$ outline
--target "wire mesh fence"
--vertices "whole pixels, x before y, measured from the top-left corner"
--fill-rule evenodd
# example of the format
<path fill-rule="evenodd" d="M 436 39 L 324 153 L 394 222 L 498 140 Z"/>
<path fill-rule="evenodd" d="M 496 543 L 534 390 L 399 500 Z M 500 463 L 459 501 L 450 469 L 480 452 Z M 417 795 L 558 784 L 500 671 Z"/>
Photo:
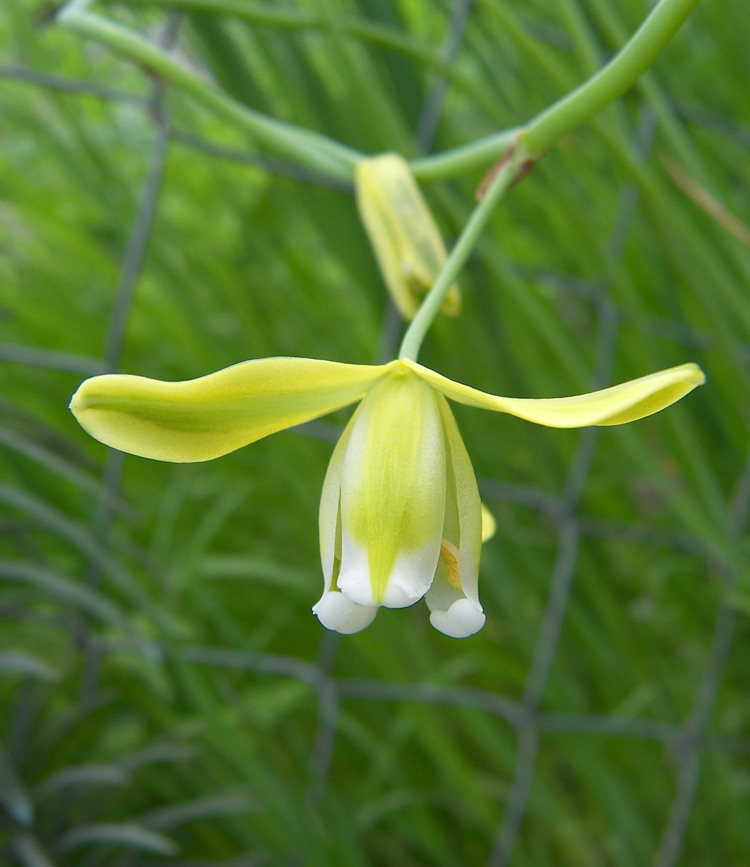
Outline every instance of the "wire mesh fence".
<path fill-rule="evenodd" d="M 592 514 L 583 500 L 602 446 L 600 429 L 588 428 L 576 435 L 557 490 L 482 476 L 479 480 L 482 497 L 506 510 L 520 510 L 554 546 L 551 571 L 538 586 L 546 595 L 519 697 L 479 687 L 445 684 L 440 677 L 407 682 L 397 677 L 350 676 L 337 665 L 347 653 L 347 639 L 322 631 L 309 656 L 204 645 L 166 623 L 164 635 L 107 634 L 99 624 L 119 618 L 120 601 L 127 598 L 149 618 L 149 597 L 118 563 L 123 554 L 123 538 L 116 525 L 123 507 L 123 474 L 129 470 L 120 453 L 109 451 L 91 495 L 96 501 L 86 530 L 11 482 L 0 487 L 6 551 L 15 550 L 0 563 L 0 576 L 12 582 L 24 577 L 32 588 L 67 602 L 59 611 L 26 609 L 23 600 L 9 594 L 3 602 L 3 619 L 37 627 L 58 617 L 70 646 L 59 652 L 79 657 L 77 696 L 81 710 L 107 703 L 107 686 L 102 684 L 102 670 L 111 656 L 142 658 L 146 664 L 177 661 L 180 679 L 185 669 L 234 671 L 274 680 L 299 682 L 316 697 L 315 727 L 310 737 L 304 809 L 315 815 L 335 786 L 332 769 L 341 740 L 344 706 L 367 718 L 371 706 L 422 706 L 440 714 L 446 707 L 476 713 L 512 731 L 514 748 L 507 788 L 495 801 L 494 836 L 486 850 L 488 865 L 531 863 L 518 845 L 548 752 L 545 739 L 550 733 L 659 744 L 671 755 L 673 800 L 663 804 L 658 842 L 642 862 L 664 867 L 681 863 L 707 756 L 745 757 L 750 751 L 750 737 L 709 730 L 737 629 L 736 589 L 739 578 L 736 551 L 723 552 L 683 529 Z M 658 558 L 665 550 L 686 557 L 721 586 L 713 612 L 713 632 L 707 651 L 691 660 L 698 682 L 682 722 L 629 714 L 556 710 L 545 701 L 575 587 L 582 551 L 602 539 L 645 549 Z M 117 286 L 101 324 L 105 342 L 99 358 L 38 346 L 3 343 L 0 356 L 10 370 L 30 367 L 81 374 L 120 370 L 136 297 L 166 188 L 180 181 L 167 172 L 172 149 L 187 147 L 215 160 L 250 164 L 302 183 L 317 183 L 316 177 L 291 165 L 236 147 L 215 144 L 173 122 L 162 82 L 152 77 L 148 93 L 135 95 L 88 78 L 70 78 L 40 69 L 6 65 L 0 71 L 7 88 L 35 87 L 137 108 L 150 125 L 150 149 L 144 162 L 140 190 L 118 269 Z M 26 865 L 81 863 L 151 863 L 145 855 L 134 858 L 117 847 L 125 837 L 77 828 L 55 827 L 44 840 L 23 815 L 24 796 L 13 763 L 39 709 L 31 678 L 20 680 L 4 730 L 4 795 L 6 856 Z M 551 283 L 562 281 L 585 306 L 594 325 L 589 387 L 601 388 L 613 381 L 618 350 L 633 314 L 611 290 L 644 194 L 636 172 L 620 186 L 600 264 L 594 276 L 548 274 Z M 436 76 L 412 128 L 416 149 L 429 151 L 451 96 L 452 79 Z M 455 63 L 470 17 L 487 13 L 459 0 L 448 11 L 439 57 L 444 69 Z M 132 832 L 137 843 L 170 864 L 220 863 L 191 859 L 161 846 L 171 826 L 168 816 L 151 817 Z M 652 159 L 657 117 L 648 98 L 639 104 L 628 156 L 636 167 Z M 645 335 L 669 331 L 670 341 L 692 349 L 704 345 L 704 336 L 685 322 L 638 314 L 637 328 Z M 740 540 L 745 530 L 750 490 L 750 464 L 748 460 L 726 507 L 731 523 L 727 535 Z M 73 570 L 81 579 L 62 583 L 44 540 L 45 533 L 71 540 L 80 560 Z M 385 312 L 373 362 L 393 357 L 401 323 L 390 306 Z M 151 37 L 167 49 L 180 43 L 181 14 L 169 11 Z M 4 426 L 0 442 L 12 462 L 36 447 Z M 231 794 L 197 812 L 204 817 L 216 806 L 220 815 L 248 810 L 247 798 Z M 34 665 L 32 658 L 10 649 L 3 651 L 4 670 L 18 674 Z M 717 114 L 691 120 L 699 126 L 727 125 L 730 136 L 746 134 Z M 267 858 L 252 851 L 220 861 L 229 864 L 268 863 Z M 88 860 L 69 860 L 82 844 L 97 841 L 115 848 L 89 851 Z M 334 429 L 312 426 L 297 431 L 302 437 L 327 438 Z M 310 853 L 295 845 L 287 863 L 307 863 Z M 108 610 L 97 590 L 118 586 Z M 54 461 L 55 443 L 37 453 L 39 460 Z M 739 341 L 728 349 L 730 354 L 743 349 Z"/>

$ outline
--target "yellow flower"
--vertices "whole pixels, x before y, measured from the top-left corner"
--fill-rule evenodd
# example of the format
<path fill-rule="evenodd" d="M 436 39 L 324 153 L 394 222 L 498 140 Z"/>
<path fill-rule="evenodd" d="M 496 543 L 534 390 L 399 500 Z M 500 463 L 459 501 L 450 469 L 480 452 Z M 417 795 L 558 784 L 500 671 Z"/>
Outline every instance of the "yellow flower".
<path fill-rule="evenodd" d="M 85 380 L 71 400 L 70 408 L 84 429 L 105 444 L 136 455 L 173 462 L 203 461 L 217 457 L 269 435 L 361 400 L 335 449 L 324 483 L 320 509 L 320 542 L 325 583 L 323 595 L 313 610 L 325 627 L 344 633 L 358 632 L 373 620 L 379 607 L 401 608 L 425 597 L 432 625 L 449 636 L 466 637 L 481 629 L 485 620 L 477 590 L 482 534 L 492 535 L 491 515 L 484 518 L 474 473 L 446 397 L 463 404 L 510 414 L 538 424 L 562 428 L 620 424 L 647 416 L 676 401 L 705 381 L 701 369 L 689 363 L 583 396 L 537 400 L 499 397 L 465 386 L 405 358 L 374 367 L 300 358 L 267 358 L 241 363 L 195 380 L 172 383 L 114 373 Z"/>
<path fill-rule="evenodd" d="M 357 165 L 355 174 L 357 203 L 360 214 L 388 289 L 402 316 L 409 321 L 413 318 L 424 296 L 431 288 L 447 259 L 445 246 L 432 216 L 407 163 L 400 155 L 391 153 L 363 160 Z M 461 302 L 458 286 L 454 284 L 448 292 L 441 308 L 442 313 L 455 316 L 460 312 Z"/>

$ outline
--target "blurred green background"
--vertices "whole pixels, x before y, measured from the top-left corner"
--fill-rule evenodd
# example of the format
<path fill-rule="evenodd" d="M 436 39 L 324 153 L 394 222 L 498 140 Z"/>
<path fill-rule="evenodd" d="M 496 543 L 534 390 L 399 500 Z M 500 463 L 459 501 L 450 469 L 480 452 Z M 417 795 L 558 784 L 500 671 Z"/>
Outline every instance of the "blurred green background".
<path fill-rule="evenodd" d="M 390 358 L 402 333 L 357 217 L 352 194 L 259 152 L 252 141 L 137 66 L 53 24 L 50 3 L 4 0 L 0 18 L 0 863 L 28 867 L 186 865 L 738 865 L 750 863 L 750 702 L 747 541 L 750 326 L 748 23 L 744 0 L 704 0 L 642 83 L 588 126 L 563 140 L 502 203 L 462 276 L 464 314 L 435 323 L 420 360 L 453 378 L 496 393 L 535 397 L 580 393 L 691 359 L 703 365 L 709 382 L 677 406 L 625 428 L 559 432 L 459 406 L 454 410 L 499 532 L 485 550 L 479 585 L 488 625 L 473 639 L 453 641 L 430 629 L 425 606 L 383 612 L 364 633 L 342 638 L 324 631 L 309 611 L 322 589 L 317 536 L 318 499 L 328 459 L 348 412 L 267 439 L 209 464 L 174 466 L 111 453 L 83 433 L 65 407 L 82 378 L 109 368 L 166 379 L 191 378 L 251 357 L 297 355 L 364 363 Z M 366 151 L 436 152 L 524 121 L 593 73 L 648 14 L 647 0 L 477 0 L 469 2 L 305 0 L 282 5 L 235 2 L 246 19 L 132 2 L 99 2 L 94 11 L 127 24 L 245 103 Z M 486 168 L 424 189 L 449 245 L 458 237 Z"/>

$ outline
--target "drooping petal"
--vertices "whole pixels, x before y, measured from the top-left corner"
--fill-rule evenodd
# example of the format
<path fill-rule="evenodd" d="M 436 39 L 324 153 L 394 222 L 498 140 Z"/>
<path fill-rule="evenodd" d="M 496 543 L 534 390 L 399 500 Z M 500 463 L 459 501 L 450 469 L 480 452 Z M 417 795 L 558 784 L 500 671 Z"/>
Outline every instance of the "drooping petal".
<path fill-rule="evenodd" d="M 336 588 L 341 562 L 341 523 L 340 518 L 341 482 L 344 458 L 352 427 L 351 421 L 336 446 L 327 471 L 322 491 L 319 518 L 321 558 L 324 576 L 324 593 L 312 610 L 325 627 L 343 634 L 352 634 L 362 630 L 372 622 L 377 612 L 377 606 L 366 607 L 358 605 L 347 598 Z"/>
<path fill-rule="evenodd" d="M 358 209 L 391 296 L 405 319 L 413 319 L 422 298 L 431 287 L 446 262 L 447 256 L 444 244 L 433 218 L 407 163 L 400 155 L 389 153 L 360 161 L 356 168 L 356 189 Z M 460 311 L 460 296 L 458 287 L 453 285 L 446 296 L 440 311 L 449 315 L 457 315 Z"/>
<path fill-rule="evenodd" d="M 603 426 L 618 425 L 648 416 L 672 404 L 706 381 L 705 376 L 696 364 L 688 363 L 645 376 L 622 384 L 587 394 L 569 397 L 545 399 L 528 399 L 508 398 L 489 394 L 451 380 L 429 369 L 408 360 L 401 361 L 432 386 L 453 400 L 470 406 L 507 413 L 537 424 L 560 428 L 576 428 L 594 425 Z"/>
<path fill-rule="evenodd" d="M 409 373 L 392 375 L 374 387 L 365 398 L 353 418 L 342 471 L 341 488 L 341 518 L 342 546 L 341 567 L 337 582 L 338 589 L 353 602 L 366 606 L 405 607 L 420 599 L 431 586 L 439 554 L 445 507 L 445 451 L 436 395 L 430 387 Z"/>
<path fill-rule="evenodd" d="M 478 576 L 483 530 L 483 510 L 472 465 L 451 411 L 445 399 L 440 395 L 438 401 L 446 443 L 446 508 L 440 559 L 432 586 L 426 595 L 425 600 L 431 612 L 430 621 L 435 628 L 447 635 L 458 638 L 468 637 L 481 629 L 486 621 L 478 596 Z"/>
<path fill-rule="evenodd" d="M 341 591 L 333 590 L 324 594 L 319 601 L 313 608 L 313 612 L 318 618 L 321 624 L 328 629 L 343 634 L 353 634 L 362 630 L 372 623 L 378 611 L 377 606 L 365 606 L 359 605 L 349 599 Z"/>
<path fill-rule="evenodd" d="M 353 420 L 352 418 L 336 445 L 327 470 L 323 486 L 319 511 L 319 533 L 321 560 L 324 577 L 324 595 L 334 589 L 341 563 L 341 484 L 346 448 L 350 438 Z"/>
<path fill-rule="evenodd" d="M 193 380 L 174 382 L 164 382 L 137 376 L 114 374 L 97 376 L 83 382 L 71 400 L 70 409 L 87 432 L 109 446 L 143 457 L 174 462 L 195 462 L 215 458 L 276 432 L 315 418 L 359 400 L 375 382 L 385 376 L 391 365 L 373 366 L 344 364 L 314 359 L 279 357 L 248 361 Z"/>

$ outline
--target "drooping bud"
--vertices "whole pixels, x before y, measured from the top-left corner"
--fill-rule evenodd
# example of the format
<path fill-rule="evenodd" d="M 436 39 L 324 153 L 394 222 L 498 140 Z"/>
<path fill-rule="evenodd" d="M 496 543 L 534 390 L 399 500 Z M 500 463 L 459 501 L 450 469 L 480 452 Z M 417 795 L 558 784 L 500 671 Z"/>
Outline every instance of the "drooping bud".
<path fill-rule="evenodd" d="M 356 191 L 358 208 L 388 289 L 397 307 L 406 320 L 414 318 L 423 297 L 430 289 L 445 264 L 447 257 L 445 246 L 429 209 L 406 161 L 400 155 L 390 153 L 361 161 L 356 167 Z M 461 302 L 458 286 L 454 284 L 448 292 L 440 311 L 453 317 L 460 312 Z"/>

